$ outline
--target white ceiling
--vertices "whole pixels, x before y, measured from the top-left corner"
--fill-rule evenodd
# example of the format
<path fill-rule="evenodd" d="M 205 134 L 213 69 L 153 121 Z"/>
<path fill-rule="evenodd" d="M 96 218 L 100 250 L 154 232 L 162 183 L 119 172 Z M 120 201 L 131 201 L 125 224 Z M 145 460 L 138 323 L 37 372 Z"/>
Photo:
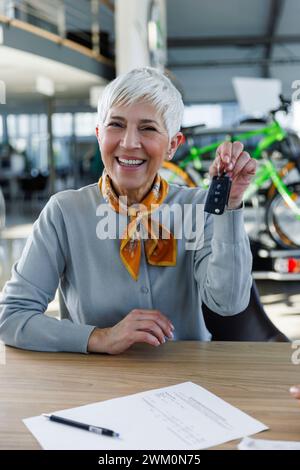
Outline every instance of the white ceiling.
<path fill-rule="evenodd" d="M 35 87 L 36 77 L 40 75 L 50 78 L 54 82 L 55 88 L 55 97 L 64 97 L 89 98 L 89 90 L 91 86 L 101 85 L 107 82 L 100 77 L 70 66 L 29 53 L 18 50 L 1 45 L 0 48 L 0 80 L 4 81 L 6 86 L 7 104 L 10 98 L 16 100 L 20 97 L 36 98 L 37 92 Z"/>
<path fill-rule="evenodd" d="M 299 19 L 300 15 L 300 0 L 294 0 L 183 0 L 167 0 L 167 32 L 168 38 L 205 38 L 259 36 L 267 36 L 270 25 L 272 7 L 281 4 L 282 8 L 274 29 L 274 36 L 300 35 Z M 168 66 L 184 91 L 185 100 L 191 102 L 202 102 L 235 101 L 235 96 L 231 81 L 234 76 L 257 77 L 263 77 L 264 67 L 259 61 L 265 58 L 266 47 L 262 45 L 252 46 L 224 46 L 168 48 Z M 269 78 L 281 78 L 283 85 L 283 92 L 289 98 L 292 92 L 291 85 L 293 81 L 300 78 L 300 40 L 299 43 L 290 43 L 274 45 L 271 54 L 270 59 L 284 60 L 281 64 L 269 64 Z M 240 65 L 231 64 L 221 65 L 222 61 L 242 61 Z M 220 64 L 212 64 L 212 60 Z M 187 65 L 193 63 L 193 68 Z M 293 59 L 293 64 L 289 63 Z"/>
<path fill-rule="evenodd" d="M 166 0 L 167 10 L 167 38 L 205 38 L 257 36 L 266 36 L 269 28 L 272 8 L 277 2 L 283 5 L 281 13 L 276 24 L 274 36 L 300 35 L 299 19 L 300 15 L 300 0 L 243 0 Z M 266 47 L 262 45 L 248 46 L 230 46 L 168 48 L 168 65 L 179 86 L 183 91 L 186 102 L 194 103 L 207 102 L 234 101 L 235 97 L 232 82 L 233 76 L 258 77 L 263 76 L 263 66 L 259 61 L 265 57 Z M 0 79 L 6 82 L 8 96 L 13 95 L 17 98 L 24 94 L 34 97 L 35 77 L 41 71 L 55 82 L 56 96 L 65 98 L 72 97 L 87 99 L 90 86 L 102 84 L 102 79 L 96 76 L 69 66 L 34 55 L 0 46 Z M 271 54 L 271 59 L 286 60 L 294 59 L 295 63 L 269 64 L 269 77 L 282 79 L 284 94 L 288 97 L 292 92 L 291 85 L 293 81 L 300 78 L 300 42 L 274 45 Z M 113 13 L 102 5 L 100 27 L 114 37 Z M 73 8 L 80 4 L 85 4 L 88 0 L 65 0 L 67 7 Z M 223 61 L 243 61 L 242 65 L 226 64 L 219 64 Z M 178 63 L 182 67 L 175 67 Z"/>
<path fill-rule="evenodd" d="M 167 32 L 169 37 L 180 37 L 184 36 L 189 37 L 226 36 L 238 35 L 263 34 L 265 27 L 265 22 L 270 0 L 183 0 L 167 0 Z"/>

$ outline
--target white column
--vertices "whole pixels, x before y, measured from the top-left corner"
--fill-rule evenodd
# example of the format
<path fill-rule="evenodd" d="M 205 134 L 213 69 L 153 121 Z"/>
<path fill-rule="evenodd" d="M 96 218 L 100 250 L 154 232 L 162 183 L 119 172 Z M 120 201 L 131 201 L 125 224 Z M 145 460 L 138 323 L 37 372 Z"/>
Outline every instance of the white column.
<path fill-rule="evenodd" d="M 116 56 L 117 75 L 125 73 L 135 67 L 152 66 L 163 69 L 166 59 L 166 17 L 165 0 L 116 0 L 115 5 Z M 149 36 L 150 42 L 151 52 L 149 46 Z"/>

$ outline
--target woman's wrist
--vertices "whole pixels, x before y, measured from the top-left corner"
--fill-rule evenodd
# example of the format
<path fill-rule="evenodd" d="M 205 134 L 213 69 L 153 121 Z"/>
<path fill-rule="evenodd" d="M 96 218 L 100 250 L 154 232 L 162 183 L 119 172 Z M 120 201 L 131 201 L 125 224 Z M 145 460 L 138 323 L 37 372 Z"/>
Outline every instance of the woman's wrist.
<path fill-rule="evenodd" d="M 236 200 L 234 201 L 228 201 L 228 203 L 226 207 L 229 210 L 233 210 L 242 208 L 243 204 L 243 200 Z"/>
<path fill-rule="evenodd" d="M 89 338 L 88 342 L 87 351 L 89 352 L 106 353 L 107 351 L 106 339 L 109 328 L 105 328 L 101 329 L 99 328 L 95 328 L 92 332 Z"/>

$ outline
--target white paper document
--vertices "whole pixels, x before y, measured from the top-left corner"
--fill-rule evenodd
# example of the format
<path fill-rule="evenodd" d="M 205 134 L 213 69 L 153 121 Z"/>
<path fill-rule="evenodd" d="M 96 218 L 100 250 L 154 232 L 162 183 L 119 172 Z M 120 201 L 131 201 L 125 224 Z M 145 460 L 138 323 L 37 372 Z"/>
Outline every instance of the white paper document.
<path fill-rule="evenodd" d="M 98 450 L 129 449 L 143 450 L 152 449 L 187 450 L 208 448 L 231 440 L 241 438 L 268 429 L 265 425 L 239 410 L 203 388 L 191 382 L 187 382 L 176 385 L 144 392 L 132 395 L 61 411 L 57 411 L 53 414 L 92 425 L 108 428 L 120 434 L 120 438 L 115 438 L 97 435 L 87 431 L 50 421 L 42 415 L 23 420 L 25 424 L 39 442 L 44 449 L 94 449 Z"/>
<path fill-rule="evenodd" d="M 300 450 L 300 442 L 294 441 L 285 441 L 271 440 L 267 440 L 248 438 L 244 438 L 238 445 L 238 450 Z"/>

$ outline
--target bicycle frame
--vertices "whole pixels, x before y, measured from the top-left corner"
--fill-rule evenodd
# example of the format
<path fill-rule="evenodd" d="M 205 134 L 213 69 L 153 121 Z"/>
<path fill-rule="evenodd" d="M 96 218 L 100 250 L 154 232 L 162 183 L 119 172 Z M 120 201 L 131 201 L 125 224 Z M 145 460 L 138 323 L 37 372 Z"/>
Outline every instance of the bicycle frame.
<path fill-rule="evenodd" d="M 263 152 L 269 148 L 275 142 L 281 141 L 287 137 L 287 133 L 274 118 L 273 120 L 268 126 L 239 134 L 231 136 L 227 140 L 232 142 L 241 140 L 243 141 L 255 136 L 260 135 L 264 136 L 251 154 L 253 158 L 257 159 L 261 158 Z M 215 151 L 223 141 L 219 141 L 212 144 L 199 148 L 195 146 L 191 147 L 190 152 L 182 161 L 178 162 L 178 164 L 183 170 L 192 160 L 196 169 L 201 169 L 202 166 L 200 157 L 205 154 Z"/>
<path fill-rule="evenodd" d="M 287 133 L 280 125 L 273 116 L 273 120 L 265 127 L 231 136 L 227 139 L 232 142 L 237 141 L 244 141 L 255 136 L 262 135 L 263 137 L 259 142 L 253 152 L 251 152 L 251 156 L 256 159 L 263 159 L 258 169 L 256 175 L 244 195 L 244 200 L 249 200 L 262 186 L 268 179 L 272 181 L 274 186 L 281 195 L 287 205 L 294 214 L 297 220 L 300 220 L 300 211 L 293 199 L 293 194 L 287 187 L 278 173 L 272 161 L 268 159 L 264 158 L 264 153 L 273 143 L 281 141 L 287 137 Z M 219 141 L 212 144 L 199 148 L 195 146 L 191 147 L 189 155 L 177 163 L 180 169 L 185 170 L 189 163 L 193 161 L 194 168 L 200 170 L 202 167 L 201 156 L 210 152 L 214 152 L 223 141 Z M 200 186 L 206 189 L 206 185 L 201 181 Z"/>
<path fill-rule="evenodd" d="M 245 192 L 244 197 L 245 200 L 249 200 L 259 189 L 265 182 L 271 179 L 274 185 L 284 200 L 287 205 L 291 210 L 294 214 L 297 220 L 300 220 L 300 208 L 296 204 L 293 199 L 293 194 L 287 187 L 283 181 L 280 177 L 272 161 L 264 159 L 258 169 L 255 177 Z"/>
<path fill-rule="evenodd" d="M 267 181 L 271 180 L 273 184 L 275 189 L 279 192 L 287 205 L 291 210 L 294 214 L 297 220 L 300 220 L 300 208 L 295 204 L 293 194 L 284 183 L 272 161 L 267 159 L 263 159 L 260 164 L 256 173 L 255 177 L 250 184 L 246 191 L 244 195 L 244 200 L 247 201 L 251 199 L 258 191 L 263 185 Z M 198 185 L 204 189 L 208 189 L 209 184 L 205 184 L 203 180 L 199 180 Z"/>

